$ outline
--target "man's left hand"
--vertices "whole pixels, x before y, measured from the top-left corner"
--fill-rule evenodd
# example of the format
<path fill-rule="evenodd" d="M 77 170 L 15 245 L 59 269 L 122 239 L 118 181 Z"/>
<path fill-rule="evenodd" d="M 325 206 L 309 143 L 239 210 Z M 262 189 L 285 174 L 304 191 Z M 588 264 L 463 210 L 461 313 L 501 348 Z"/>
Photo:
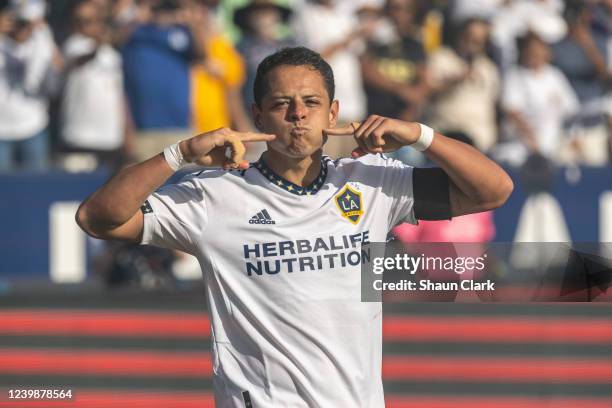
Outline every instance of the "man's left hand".
<path fill-rule="evenodd" d="M 352 157 L 359 157 L 369 153 L 380 153 L 396 151 L 402 147 L 410 145 L 416 142 L 419 138 L 421 129 L 419 124 L 414 122 L 405 122 L 400 120 L 388 118 L 376 115 L 371 115 L 363 122 L 354 122 L 343 128 L 331 128 L 323 130 L 324 134 L 331 136 L 353 136 L 359 147 L 352 151 Z"/>

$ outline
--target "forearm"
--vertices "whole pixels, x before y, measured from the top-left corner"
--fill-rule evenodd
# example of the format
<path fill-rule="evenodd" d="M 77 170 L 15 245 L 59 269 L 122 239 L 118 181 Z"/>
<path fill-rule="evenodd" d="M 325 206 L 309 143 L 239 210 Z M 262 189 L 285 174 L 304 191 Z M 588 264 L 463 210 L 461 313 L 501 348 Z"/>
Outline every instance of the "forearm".
<path fill-rule="evenodd" d="M 596 73 L 600 80 L 608 80 L 610 75 L 604 55 L 600 51 L 590 33 L 583 36 L 584 37 L 579 37 L 577 41 L 583 50 L 588 60 L 592 64 L 594 68 Z"/>
<path fill-rule="evenodd" d="M 610 73 L 607 66 L 605 59 L 599 51 L 595 45 L 585 48 L 585 52 L 587 57 L 594 67 L 596 72 L 599 79 L 605 81 L 610 79 Z"/>
<path fill-rule="evenodd" d="M 207 34 L 204 28 L 198 26 L 194 24 L 189 24 L 188 26 L 192 36 L 194 43 L 194 59 L 197 61 L 202 61 L 206 59 L 207 55 L 206 48 L 207 50 Z"/>
<path fill-rule="evenodd" d="M 85 231 L 94 235 L 99 235 L 119 227 L 131 219 L 149 195 L 164 183 L 174 172 L 167 163 L 162 153 L 148 160 L 123 169 L 119 172 L 81 204 L 77 216 L 78 223 Z"/>
<path fill-rule="evenodd" d="M 433 96 L 441 96 L 453 90 L 465 80 L 465 76 L 455 76 L 457 77 L 447 78 L 447 79 L 430 84 L 429 88 L 430 92 Z"/>

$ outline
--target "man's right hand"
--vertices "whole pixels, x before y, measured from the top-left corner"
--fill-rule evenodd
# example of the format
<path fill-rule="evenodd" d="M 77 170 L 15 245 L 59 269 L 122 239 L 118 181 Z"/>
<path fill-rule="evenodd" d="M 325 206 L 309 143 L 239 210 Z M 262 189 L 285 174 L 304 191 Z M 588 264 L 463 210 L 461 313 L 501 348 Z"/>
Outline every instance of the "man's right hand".
<path fill-rule="evenodd" d="M 173 171 L 161 153 L 141 163 L 123 168 L 81 204 L 76 216 L 78 225 L 91 236 L 103 239 L 116 239 L 137 242 L 141 240 L 144 222 L 143 215 L 139 209 L 143 202 L 171 176 Z M 244 159 L 245 148 L 243 142 L 274 140 L 274 135 L 233 131 L 225 128 L 196 136 L 181 142 L 179 146 L 186 161 L 202 165 L 229 168 L 248 168 L 248 164 Z M 229 148 L 232 157 L 226 157 L 225 152 Z"/>
<path fill-rule="evenodd" d="M 249 165 L 244 159 L 246 149 L 243 142 L 273 141 L 276 136 L 272 134 L 268 134 L 248 132 L 239 132 L 226 128 L 221 128 L 216 130 L 201 134 L 181 142 L 179 146 L 184 158 L 187 162 L 209 167 L 222 167 L 226 169 L 247 169 Z M 231 154 L 226 155 L 228 149 Z"/>

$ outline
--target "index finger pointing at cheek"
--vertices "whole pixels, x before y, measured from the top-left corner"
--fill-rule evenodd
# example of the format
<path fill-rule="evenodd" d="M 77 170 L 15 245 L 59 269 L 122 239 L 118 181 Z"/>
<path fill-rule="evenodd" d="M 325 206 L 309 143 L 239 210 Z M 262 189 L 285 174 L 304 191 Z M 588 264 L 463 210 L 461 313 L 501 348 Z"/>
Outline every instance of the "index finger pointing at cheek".
<path fill-rule="evenodd" d="M 239 132 L 238 134 L 239 136 L 241 141 L 246 142 L 269 141 L 273 141 L 276 137 L 276 135 L 272 134 L 268 134 L 249 132 Z"/>
<path fill-rule="evenodd" d="M 353 136 L 355 131 L 355 128 L 350 125 L 342 128 L 333 128 L 323 129 L 323 132 L 328 135 L 343 136 Z"/>

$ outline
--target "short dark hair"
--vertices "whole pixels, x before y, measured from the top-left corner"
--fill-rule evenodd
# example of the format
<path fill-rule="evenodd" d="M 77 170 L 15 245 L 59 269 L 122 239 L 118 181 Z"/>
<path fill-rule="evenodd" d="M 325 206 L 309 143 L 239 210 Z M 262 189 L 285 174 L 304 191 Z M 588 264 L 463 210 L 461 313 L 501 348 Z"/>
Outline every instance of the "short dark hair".
<path fill-rule="evenodd" d="M 277 67 L 284 65 L 293 66 L 307 66 L 314 70 L 319 72 L 323 78 L 330 102 L 334 99 L 335 88 L 333 72 L 329 64 L 322 58 L 320 54 L 305 47 L 286 47 L 268 56 L 259 64 L 254 82 L 254 99 L 256 104 L 260 107 L 263 98 L 269 90 L 267 79 L 268 73 Z"/>
<path fill-rule="evenodd" d="M 546 45 L 548 45 L 538 34 L 530 30 L 523 35 L 516 38 L 516 45 L 518 52 L 518 60 L 520 64 L 523 64 L 523 61 L 527 47 L 533 42 L 537 42 Z"/>

